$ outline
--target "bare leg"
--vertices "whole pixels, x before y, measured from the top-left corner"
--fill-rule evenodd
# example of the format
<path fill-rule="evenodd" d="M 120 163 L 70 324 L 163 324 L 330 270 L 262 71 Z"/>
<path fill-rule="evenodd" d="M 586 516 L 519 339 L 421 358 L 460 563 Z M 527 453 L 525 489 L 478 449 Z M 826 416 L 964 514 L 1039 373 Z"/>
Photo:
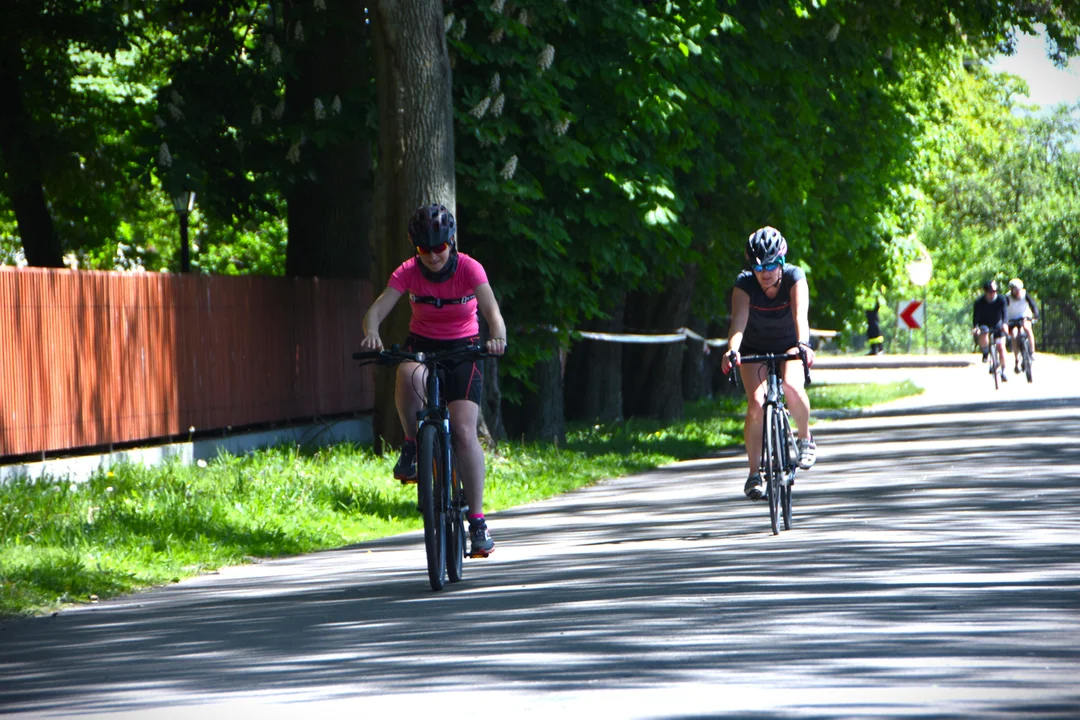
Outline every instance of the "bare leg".
<path fill-rule="evenodd" d="M 1006 350 L 1004 337 L 997 338 L 996 343 L 1000 360 L 1000 369 L 1004 372 L 1006 360 Z"/>
<path fill-rule="evenodd" d="M 423 366 L 417 363 L 403 363 L 398 366 L 396 378 L 395 397 L 397 409 L 401 423 L 407 437 L 415 438 L 417 429 L 417 414 L 423 407 L 427 371 Z"/>
<path fill-rule="evenodd" d="M 980 348 L 983 354 L 987 354 L 989 351 L 989 333 L 980 333 L 977 337 L 977 341 Z"/>
<path fill-rule="evenodd" d="M 749 469 L 751 475 L 758 473 L 760 468 L 761 441 L 763 418 L 763 409 L 766 387 L 764 366 L 758 363 L 740 365 L 738 369 L 747 395 L 747 413 L 744 425 L 744 441 L 748 457 Z"/>
<path fill-rule="evenodd" d="M 796 361 L 788 361 L 783 367 L 784 391 L 788 407 L 798 427 L 798 437 L 801 441 L 810 439 L 809 417 L 811 409 L 809 399 L 804 387 L 805 381 L 803 371 L 803 364 L 800 359 L 796 365 Z"/>
<path fill-rule="evenodd" d="M 449 403 L 452 443 L 457 456 L 457 467 L 462 479 L 470 514 L 483 514 L 483 492 L 485 480 L 485 458 L 477 436 L 477 425 L 479 410 L 478 404 L 468 400 L 458 400 Z"/>
<path fill-rule="evenodd" d="M 1010 336 L 1012 340 L 1012 346 L 1014 354 L 1014 361 L 1017 366 L 1019 365 L 1020 357 L 1020 352 L 1019 333 L 1021 332 L 1020 328 L 1014 326 L 1009 329 Z"/>

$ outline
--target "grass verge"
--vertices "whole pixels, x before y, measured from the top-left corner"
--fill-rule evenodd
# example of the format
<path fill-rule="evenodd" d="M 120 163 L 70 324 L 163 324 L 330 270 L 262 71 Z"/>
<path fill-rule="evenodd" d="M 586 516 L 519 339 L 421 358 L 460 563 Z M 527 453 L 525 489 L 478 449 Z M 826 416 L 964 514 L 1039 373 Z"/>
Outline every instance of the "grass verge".
<path fill-rule="evenodd" d="M 272 448 L 241 457 L 222 456 L 207 464 L 184 466 L 175 463 L 153 468 L 119 465 L 82 484 L 15 481 L 0 487 L 0 617 L 49 612 L 71 602 L 86 602 L 161 584 L 255 558 L 297 554 L 346 545 L 421 528 L 413 487 L 404 487 L 390 478 L 394 457 L 378 457 L 366 449 L 345 445 L 312 451 L 291 447 Z M 683 420 L 671 423 L 635 418 L 624 422 L 570 427 L 565 445 L 505 443 L 489 458 L 485 509 L 493 511 L 545 498 L 607 478 L 638 472 L 672 461 L 706 456 L 741 442 L 744 401 L 728 397 L 687 405 Z M 810 389 L 815 408 L 855 408 L 919 392 L 912 384 L 815 386 Z"/>

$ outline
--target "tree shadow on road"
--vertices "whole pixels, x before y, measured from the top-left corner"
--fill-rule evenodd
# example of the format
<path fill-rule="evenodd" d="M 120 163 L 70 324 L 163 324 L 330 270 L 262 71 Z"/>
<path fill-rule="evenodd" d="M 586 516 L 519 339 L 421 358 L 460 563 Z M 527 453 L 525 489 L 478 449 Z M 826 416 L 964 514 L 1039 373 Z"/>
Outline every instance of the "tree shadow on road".
<path fill-rule="evenodd" d="M 820 712 L 807 708 L 799 717 L 900 713 L 930 686 L 961 688 L 986 698 L 963 706 L 964 716 L 1068 715 L 1080 705 L 1077 599 L 1080 588 L 1080 507 L 1073 485 L 1080 463 L 1080 415 L 1010 424 L 1001 443 L 986 442 L 988 430 L 939 410 L 925 427 L 904 425 L 906 447 L 877 450 L 890 428 L 821 436 L 821 464 L 796 482 L 796 528 L 775 537 L 768 532 L 766 507 L 741 498 L 741 456 L 666 468 L 605 483 L 551 501 L 502 513 L 491 521 L 502 551 L 487 561 L 466 563 L 466 581 L 435 594 L 427 588 L 416 534 L 267 565 L 297 571 L 206 579 L 61 616 L 17 622 L 0 629 L 0 710 L 105 712 L 250 695 L 299 700 L 364 696 L 381 693 L 409 694 L 493 686 L 523 692 L 583 692 L 596 689 L 673 687 L 706 679 L 711 686 L 760 684 L 764 688 L 910 688 L 911 696 Z M 788 717 L 780 711 L 742 716 Z"/>

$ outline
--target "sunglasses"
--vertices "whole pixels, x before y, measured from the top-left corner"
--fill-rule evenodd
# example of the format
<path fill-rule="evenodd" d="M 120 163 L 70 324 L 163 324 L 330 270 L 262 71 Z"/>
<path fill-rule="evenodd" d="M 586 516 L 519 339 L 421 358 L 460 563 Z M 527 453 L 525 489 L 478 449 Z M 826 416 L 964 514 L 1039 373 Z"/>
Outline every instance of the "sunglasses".
<path fill-rule="evenodd" d="M 756 272 L 769 272 L 781 267 L 784 263 L 784 259 L 782 256 L 779 260 L 764 264 L 751 264 L 751 268 Z"/>
<path fill-rule="evenodd" d="M 442 243 L 438 245 L 430 248 L 416 247 L 417 251 L 421 254 L 425 255 L 430 254 L 438 254 L 443 252 L 448 247 L 448 243 Z"/>

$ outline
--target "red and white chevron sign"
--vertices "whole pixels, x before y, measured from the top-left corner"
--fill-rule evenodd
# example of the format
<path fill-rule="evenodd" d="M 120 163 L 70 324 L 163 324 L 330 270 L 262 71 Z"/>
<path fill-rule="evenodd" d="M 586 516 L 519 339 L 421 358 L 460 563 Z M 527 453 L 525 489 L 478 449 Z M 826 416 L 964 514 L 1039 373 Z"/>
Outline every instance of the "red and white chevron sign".
<path fill-rule="evenodd" d="M 898 325 L 900 328 L 913 329 L 919 329 L 923 327 L 925 316 L 925 309 L 923 301 L 919 300 L 913 300 L 900 303 L 898 309 Z"/>

